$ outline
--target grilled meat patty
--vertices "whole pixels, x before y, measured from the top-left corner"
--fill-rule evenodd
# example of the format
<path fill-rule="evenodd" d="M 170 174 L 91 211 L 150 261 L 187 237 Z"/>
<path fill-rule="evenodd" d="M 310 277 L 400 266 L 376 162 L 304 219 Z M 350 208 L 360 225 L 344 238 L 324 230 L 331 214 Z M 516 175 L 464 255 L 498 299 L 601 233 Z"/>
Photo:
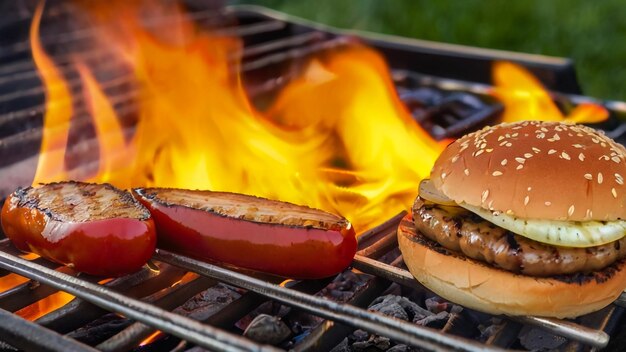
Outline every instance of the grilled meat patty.
<path fill-rule="evenodd" d="M 608 266 L 620 259 L 626 257 L 626 237 L 611 243 L 599 246 L 584 248 L 575 248 L 554 246 L 541 243 L 513 233 L 483 219 L 477 215 L 461 207 L 447 206 L 431 203 L 417 196 L 413 208 L 413 217 L 416 229 L 430 239 L 439 243 L 447 249 L 461 252 L 468 257 L 485 262 L 512 272 L 533 276 L 549 276 L 599 270 Z"/>

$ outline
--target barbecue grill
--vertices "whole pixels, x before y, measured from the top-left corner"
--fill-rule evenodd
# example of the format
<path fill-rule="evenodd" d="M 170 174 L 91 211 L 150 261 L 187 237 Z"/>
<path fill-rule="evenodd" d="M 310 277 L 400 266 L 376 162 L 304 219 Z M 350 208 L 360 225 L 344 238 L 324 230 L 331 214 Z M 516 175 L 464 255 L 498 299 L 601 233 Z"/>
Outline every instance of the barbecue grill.
<path fill-rule="evenodd" d="M 437 300 L 405 270 L 394 233 L 404 214 L 400 214 L 359 236 L 359 250 L 352 267 L 334 279 L 298 281 L 287 280 L 203 262 L 157 248 L 151 263 L 135 274 L 108 281 L 81 274 L 39 258 L 23 255 L 6 239 L 0 241 L 0 282 L 19 275 L 29 279 L 0 293 L 0 350 L 72 351 L 119 351 L 252 350 L 353 350 L 409 346 L 430 350 L 497 351 L 508 349 L 530 349 L 591 350 L 607 346 L 610 336 L 618 334 L 626 295 L 604 310 L 572 320 L 531 317 L 491 317 Z M 619 142 L 626 142 L 626 125 L 619 120 L 626 112 L 626 103 L 594 99 L 582 95 L 571 60 L 443 44 L 332 28 L 254 6 L 236 6 L 223 9 L 195 8 L 190 4 L 188 17 L 214 24 L 217 18 L 235 19 L 218 25 L 221 31 L 242 37 L 244 44 L 242 71 L 247 92 L 258 102 L 270 97 L 294 77 L 299 64 L 314 54 L 360 41 L 380 51 L 388 62 L 399 94 L 407 106 L 419 105 L 413 116 L 436 139 L 452 138 L 496 120 L 503 106 L 489 95 L 491 65 L 498 60 L 512 61 L 526 67 L 542 81 L 560 105 L 575 105 L 591 102 L 604 106 L 610 113 L 610 119 L 599 126 Z M 0 72 L 0 195 L 7 196 L 14 188 L 31 183 L 42 133 L 43 89 L 31 57 L 27 35 L 33 7 L 26 3 L 7 5 L 0 22 L 1 39 Z M 444 317 L 417 324 L 367 309 L 390 295 L 412 297 L 417 301 L 439 302 Z M 289 337 L 275 345 L 255 341 L 241 328 L 262 312 L 282 317 L 283 321 L 291 322 Z M 135 122 L 132 87 L 113 77 L 108 85 L 117 100 L 115 106 L 129 135 Z M 76 296 L 68 303 L 30 322 L 17 314 L 60 291 Z M 89 112 L 78 107 L 75 118 L 81 137 L 73 141 L 69 153 L 84 154 L 94 143 L 88 120 Z M 89 39 L 90 31 L 73 29 L 43 36 L 44 45 L 59 46 Z M 93 154 L 68 163 L 78 172 L 93 168 Z M 48 12 L 52 22 L 67 16 L 65 7 L 55 3 Z M 182 309 L 192 298 L 211 308 L 202 315 L 195 309 Z M 72 53 L 58 51 L 54 58 L 60 62 Z M 149 25 L 165 25 L 161 17 Z M 427 316 L 438 314 L 423 307 Z M 94 50 L 94 56 L 107 54 Z"/>

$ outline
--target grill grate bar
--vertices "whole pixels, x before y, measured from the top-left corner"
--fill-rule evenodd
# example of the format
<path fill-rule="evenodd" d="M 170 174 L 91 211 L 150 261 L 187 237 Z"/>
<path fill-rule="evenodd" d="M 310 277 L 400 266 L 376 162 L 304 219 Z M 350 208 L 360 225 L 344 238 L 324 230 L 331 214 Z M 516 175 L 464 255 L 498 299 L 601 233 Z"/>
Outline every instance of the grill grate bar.
<path fill-rule="evenodd" d="M 170 311 L 180 306 L 191 297 L 200 292 L 207 289 L 212 286 L 217 285 L 216 281 L 203 277 L 195 276 L 182 281 L 173 287 L 169 287 L 145 299 L 146 302 L 153 302 L 163 309 Z M 139 344 L 143 340 L 156 331 L 155 329 L 142 323 L 135 322 L 117 334 L 96 346 L 98 350 L 105 351 L 126 351 L 131 350 Z"/>
<path fill-rule="evenodd" d="M 255 292 L 288 305 L 337 322 L 357 327 L 392 339 L 396 341 L 433 351 L 439 351 L 443 348 L 453 349 L 461 351 L 503 351 L 499 348 L 484 345 L 471 340 L 450 336 L 435 330 L 412 324 L 345 304 L 341 304 L 318 297 L 305 294 L 238 273 L 227 269 L 159 249 L 158 248 L 153 258 L 160 261 L 183 268 L 208 277 Z"/>
<path fill-rule="evenodd" d="M 97 350 L 87 345 L 36 324 L 4 310 L 0 308 L 0 321 L 3 321 L 0 325 L 0 333 L 3 341 L 27 350 L 33 350 L 45 352 L 63 351 L 72 352 L 91 352 Z"/>
<path fill-rule="evenodd" d="M 510 319 L 523 323 L 539 327 L 552 333 L 596 347 L 603 348 L 609 343 L 609 336 L 604 331 L 592 329 L 586 327 L 569 321 L 552 318 L 545 318 L 526 316 L 524 317 L 507 317 Z M 414 278 L 410 272 L 363 256 L 356 255 L 352 265 L 357 269 L 370 274 L 382 277 L 395 282 L 404 286 L 423 289 L 423 286 Z"/>
<path fill-rule="evenodd" d="M 298 59 L 311 54 L 349 44 L 353 41 L 347 37 L 336 37 L 338 38 L 331 39 L 324 42 L 314 44 L 307 46 L 282 51 L 278 53 L 268 55 L 256 60 L 248 62 L 242 64 L 241 68 L 243 72 L 255 70 L 271 65 L 281 63 L 290 59 Z"/>
<path fill-rule="evenodd" d="M 205 325 L 191 319 L 164 310 L 152 305 L 126 296 L 99 285 L 93 284 L 30 262 L 4 252 L 0 251 L 0 267 L 64 291 L 81 298 L 105 309 L 117 312 L 128 317 L 155 327 L 160 330 L 182 338 L 198 345 L 212 350 L 229 351 L 280 351 L 271 346 L 257 344 L 228 332 Z"/>
<path fill-rule="evenodd" d="M 245 36 L 276 31 L 285 28 L 286 23 L 282 21 L 272 20 L 248 25 L 228 27 L 224 27 L 213 30 L 211 33 L 217 36 Z M 66 44 L 80 40 L 89 40 L 101 28 L 97 27 L 90 28 L 63 33 L 53 36 L 54 41 L 42 44 L 45 46 L 50 45 Z M 0 48 L 0 59 L 15 55 L 23 55 L 29 53 L 31 49 L 30 39 L 22 42 Z"/>

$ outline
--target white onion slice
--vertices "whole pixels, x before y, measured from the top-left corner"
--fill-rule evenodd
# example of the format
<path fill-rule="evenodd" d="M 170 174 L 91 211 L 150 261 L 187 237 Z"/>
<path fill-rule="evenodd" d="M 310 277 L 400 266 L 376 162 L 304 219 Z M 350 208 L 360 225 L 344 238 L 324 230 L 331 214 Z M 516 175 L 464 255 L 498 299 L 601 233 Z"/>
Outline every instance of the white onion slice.
<path fill-rule="evenodd" d="M 533 240 L 544 243 L 558 246 L 577 247 L 588 247 L 597 246 L 615 241 L 623 237 L 626 233 L 626 221 L 621 220 L 604 222 L 596 221 L 558 221 L 554 220 L 522 219 L 499 212 L 494 212 L 478 207 L 462 203 L 461 206 L 478 215 L 484 219 L 510 231 Z"/>
<path fill-rule="evenodd" d="M 439 204 L 443 205 L 454 206 L 458 206 L 458 204 L 436 189 L 432 183 L 429 179 L 425 179 L 420 182 L 419 191 L 419 196 L 428 201 Z"/>

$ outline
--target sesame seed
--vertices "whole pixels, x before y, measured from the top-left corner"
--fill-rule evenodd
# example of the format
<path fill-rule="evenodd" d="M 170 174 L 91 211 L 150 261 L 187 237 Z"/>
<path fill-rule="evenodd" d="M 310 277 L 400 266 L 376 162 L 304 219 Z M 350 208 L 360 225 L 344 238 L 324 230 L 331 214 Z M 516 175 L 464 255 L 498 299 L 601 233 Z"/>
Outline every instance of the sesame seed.
<path fill-rule="evenodd" d="M 501 165 L 504 166 L 508 163 L 508 160 L 507 159 L 503 159 L 501 162 Z"/>
<path fill-rule="evenodd" d="M 578 156 L 578 157 L 580 161 L 584 161 L 585 157 L 583 153 L 580 153 Z"/>
<path fill-rule="evenodd" d="M 616 173 L 614 174 L 616 182 L 621 185 L 625 184 L 624 183 L 624 180 L 622 176 L 620 174 Z"/>
<path fill-rule="evenodd" d="M 486 143 L 482 143 L 480 146 L 480 149 L 484 149 L 487 145 Z"/>
<path fill-rule="evenodd" d="M 507 147 L 511 147 L 512 145 L 513 144 L 509 142 L 504 145 Z"/>
<path fill-rule="evenodd" d="M 531 158 L 533 155 L 530 153 L 525 153 L 524 156 L 526 158 Z"/>
<path fill-rule="evenodd" d="M 467 176 L 469 176 L 469 169 L 464 169 L 464 174 Z"/>
<path fill-rule="evenodd" d="M 592 180 L 593 178 L 593 176 L 592 175 L 587 173 L 588 174 L 584 174 L 584 178 L 588 180 Z"/>
<path fill-rule="evenodd" d="M 482 192 L 481 201 L 483 203 L 484 203 L 488 197 L 489 195 L 489 190 L 485 190 Z"/>
<path fill-rule="evenodd" d="M 516 169 L 517 170 L 521 170 L 523 167 L 523 165 L 521 164 L 517 166 Z"/>
<path fill-rule="evenodd" d="M 596 138 L 592 138 L 593 143 L 597 144 L 598 142 L 599 144 L 599 140 Z"/>
<path fill-rule="evenodd" d="M 513 211 L 511 209 L 507 209 L 505 213 L 508 215 L 514 215 Z"/>
<path fill-rule="evenodd" d="M 475 152 L 475 156 L 478 156 L 482 154 L 483 152 L 484 154 L 484 150 L 480 149 L 482 150 L 477 150 L 479 151 Z"/>
<path fill-rule="evenodd" d="M 553 154 L 557 152 L 555 149 L 550 149 L 548 152 L 549 155 Z"/>
<path fill-rule="evenodd" d="M 579 144 L 573 144 L 572 146 L 578 149 L 583 148 L 583 146 Z"/>
<path fill-rule="evenodd" d="M 616 156 L 614 157 L 613 157 L 610 159 L 616 163 L 619 163 L 620 161 L 620 159 Z"/>
<path fill-rule="evenodd" d="M 570 156 L 566 152 L 562 152 L 561 155 L 562 158 L 566 160 L 571 160 Z"/>
<path fill-rule="evenodd" d="M 535 153 L 539 153 L 541 150 L 535 147 L 532 147 L 533 152 Z"/>
<path fill-rule="evenodd" d="M 458 160 L 460 156 L 458 154 L 456 155 L 452 158 L 452 163 L 455 163 L 457 160 L 458 162 Z"/>
<path fill-rule="evenodd" d="M 505 137 L 501 135 L 502 136 L 499 136 L 497 140 L 498 142 L 503 140 Z"/>
<path fill-rule="evenodd" d="M 515 160 L 519 163 L 523 163 L 521 164 L 525 163 L 526 159 L 520 157 L 516 157 Z"/>
<path fill-rule="evenodd" d="M 499 171 L 494 171 L 492 174 L 492 176 L 497 177 L 497 176 L 501 176 L 503 173 Z"/>
<path fill-rule="evenodd" d="M 447 175 L 445 172 L 441 174 L 441 178 L 444 179 L 445 179 Z"/>
<path fill-rule="evenodd" d="M 513 133 L 512 136 L 512 137 L 516 137 L 520 134 L 516 132 L 517 133 Z"/>
<path fill-rule="evenodd" d="M 529 201 L 529 196 L 527 195 L 524 199 L 524 205 L 528 205 Z"/>
<path fill-rule="evenodd" d="M 491 153 L 493 150 L 493 148 L 488 148 L 484 150 L 488 153 Z"/>
<path fill-rule="evenodd" d="M 572 216 L 574 212 L 575 208 L 574 205 L 571 205 L 568 210 L 568 216 Z"/>
<path fill-rule="evenodd" d="M 551 204 L 551 202 L 549 201 L 547 201 L 543 203 L 547 206 L 550 206 Z"/>
<path fill-rule="evenodd" d="M 597 176 L 597 180 L 598 184 L 602 184 L 603 180 L 603 176 L 601 172 L 599 172 Z"/>
<path fill-rule="evenodd" d="M 614 187 L 613 189 L 612 187 L 611 192 L 614 198 L 617 198 L 617 193 Z"/>
<path fill-rule="evenodd" d="M 532 187 L 529 187 L 528 186 L 527 191 L 531 191 L 532 189 Z"/>
<path fill-rule="evenodd" d="M 560 139 L 559 135 L 555 133 L 553 137 L 554 140 L 560 140 Z"/>

